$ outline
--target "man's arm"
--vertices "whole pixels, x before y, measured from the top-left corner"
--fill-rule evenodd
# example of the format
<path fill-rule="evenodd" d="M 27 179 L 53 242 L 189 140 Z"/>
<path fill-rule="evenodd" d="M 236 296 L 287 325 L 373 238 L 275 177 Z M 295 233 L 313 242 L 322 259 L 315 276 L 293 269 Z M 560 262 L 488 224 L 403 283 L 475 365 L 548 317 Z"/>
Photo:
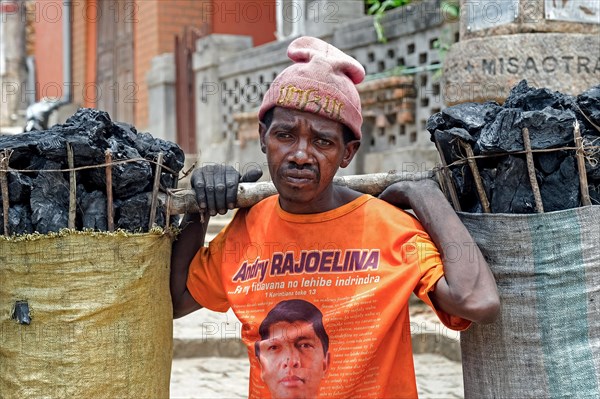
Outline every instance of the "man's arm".
<path fill-rule="evenodd" d="M 241 177 L 238 171 L 232 167 L 224 164 L 210 164 L 194 171 L 191 180 L 191 185 L 195 192 L 198 205 L 200 210 L 205 216 L 202 224 L 199 214 L 186 214 L 181 224 L 182 230 L 178 238 L 173 244 L 171 262 L 170 288 L 173 307 L 173 318 L 179 318 L 201 308 L 201 304 L 198 304 L 187 289 L 187 280 L 190 264 L 193 259 L 204 243 L 209 219 L 218 213 L 225 214 L 227 210 L 235 208 L 239 182 L 255 182 L 262 176 L 262 171 L 253 168 Z"/>
<path fill-rule="evenodd" d="M 201 223 L 199 214 L 191 215 L 187 214 L 184 218 L 181 224 L 182 230 L 179 236 L 173 245 L 171 259 L 170 289 L 173 308 L 173 318 L 179 318 L 203 307 L 196 302 L 187 289 L 187 281 L 189 266 L 192 260 L 204 243 L 209 219 L 207 215 L 203 223 Z"/>
<path fill-rule="evenodd" d="M 500 305 L 499 297 L 495 281 L 490 269 L 479 249 L 435 182 L 431 180 L 413 182 L 400 182 L 389 187 L 379 197 L 395 206 L 412 209 L 440 252 L 444 268 L 444 276 L 437 283 L 435 289 L 430 296 L 435 306 L 447 313 L 479 323 L 492 323 L 499 313 Z M 458 249 L 459 257 L 455 254 Z"/>

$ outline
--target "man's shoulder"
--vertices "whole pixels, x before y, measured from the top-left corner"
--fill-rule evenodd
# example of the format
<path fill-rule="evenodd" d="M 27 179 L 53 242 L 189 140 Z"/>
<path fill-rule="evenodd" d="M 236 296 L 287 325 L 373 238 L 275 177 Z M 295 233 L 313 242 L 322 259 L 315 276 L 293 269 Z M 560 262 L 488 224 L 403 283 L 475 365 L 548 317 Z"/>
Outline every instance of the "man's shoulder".
<path fill-rule="evenodd" d="M 278 201 L 278 195 L 272 195 L 255 204 L 249 208 L 247 208 L 247 213 L 260 213 L 273 210 L 276 208 Z"/>
<path fill-rule="evenodd" d="M 254 221 L 263 219 L 269 214 L 276 211 L 278 198 L 278 195 L 272 195 L 262 200 L 248 208 L 242 208 L 238 209 L 236 213 L 235 218 L 239 220 L 241 219 L 245 221 L 250 220 Z"/>
<path fill-rule="evenodd" d="M 367 208 L 368 206 L 368 211 L 375 212 L 379 212 L 389 217 L 393 217 L 414 219 L 414 216 L 410 213 L 387 202 L 376 197 L 372 197 L 371 200 L 366 203 Z"/>

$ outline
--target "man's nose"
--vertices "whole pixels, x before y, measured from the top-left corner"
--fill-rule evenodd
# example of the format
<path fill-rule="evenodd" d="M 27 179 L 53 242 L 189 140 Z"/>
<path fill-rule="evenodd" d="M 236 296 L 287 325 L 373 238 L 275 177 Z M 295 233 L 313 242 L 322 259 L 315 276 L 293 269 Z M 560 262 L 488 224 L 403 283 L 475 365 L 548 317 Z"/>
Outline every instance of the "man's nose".
<path fill-rule="evenodd" d="M 294 162 L 299 165 L 309 164 L 312 163 L 312 158 L 310 154 L 310 150 L 309 143 L 305 140 L 299 140 L 297 144 L 292 149 L 288 157 L 289 162 Z"/>
<path fill-rule="evenodd" d="M 285 358 L 284 357 L 283 367 L 286 368 L 296 368 L 300 367 L 300 358 L 298 352 L 295 348 L 291 348 L 284 354 Z"/>

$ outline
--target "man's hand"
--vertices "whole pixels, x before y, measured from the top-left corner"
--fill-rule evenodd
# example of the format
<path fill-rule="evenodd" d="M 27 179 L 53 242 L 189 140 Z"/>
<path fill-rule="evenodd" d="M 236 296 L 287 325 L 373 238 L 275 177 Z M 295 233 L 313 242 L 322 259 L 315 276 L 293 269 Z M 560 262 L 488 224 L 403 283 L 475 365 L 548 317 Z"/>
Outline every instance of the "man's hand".
<path fill-rule="evenodd" d="M 228 209 L 234 209 L 236 204 L 238 187 L 239 183 L 244 182 L 256 182 L 262 175 L 261 169 L 252 169 L 243 176 L 233 167 L 225 164 L 220 164 L 214 163 L 195 170 L 192 175 L 191 184 L 196 194 L 196 198 L 201 212 L 214 217 L 217 213 L 225 214 Z"/>
<path fill-rule="evenodd" d="M 403 181 L 395 183 L 386 188 L 379 196 L 378 198 L 383 200 L 401 209 L 413 209 L 414 204 L 410 201 L 414 199 L 414 194 L 420 192 L 429 192 L 429 193 L 441 191 L 438 184 L 434 180 L 428 179 L 422 179 L 424 180 L 412 181 Z"/>

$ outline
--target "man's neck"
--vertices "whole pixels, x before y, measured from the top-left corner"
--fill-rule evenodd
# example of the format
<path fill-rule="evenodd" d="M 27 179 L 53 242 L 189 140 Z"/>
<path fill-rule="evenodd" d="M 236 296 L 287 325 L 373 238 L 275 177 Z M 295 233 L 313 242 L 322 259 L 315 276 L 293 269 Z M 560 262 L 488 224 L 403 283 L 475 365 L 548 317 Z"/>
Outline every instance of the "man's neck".
<path fill-rule="evenodd" d="M 319 198 L 307 203 L 299 203 L 292 200 L 283 198 L 280 196 L 279 201 L 280 207 L 285 211 L 292 214 L 313 214 L 327 212 L 345 205 L 361 196 L 361 193 L 347 187 L 332 185 L 330 191 L 324 193 Z"/>

